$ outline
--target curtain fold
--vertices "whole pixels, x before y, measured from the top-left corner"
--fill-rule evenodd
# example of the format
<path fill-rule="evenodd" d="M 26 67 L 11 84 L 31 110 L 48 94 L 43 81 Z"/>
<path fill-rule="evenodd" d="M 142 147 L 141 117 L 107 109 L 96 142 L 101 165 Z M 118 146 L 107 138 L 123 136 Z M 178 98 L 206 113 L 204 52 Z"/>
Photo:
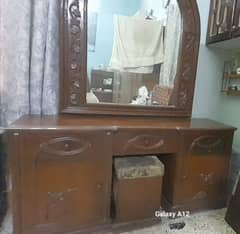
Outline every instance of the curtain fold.
<path fill-rule="evenodd" d="M 59 38 L 58 27 L 59 20 L 58 16 L 59 12 L 59 0 L 15 0 L 11 1 L 7 0 L 0 0 L 0 126 L 5 126 L 25 114 L 56 114 L 58 109 L 58 95 L 59 63 L 58 54 Z"/>

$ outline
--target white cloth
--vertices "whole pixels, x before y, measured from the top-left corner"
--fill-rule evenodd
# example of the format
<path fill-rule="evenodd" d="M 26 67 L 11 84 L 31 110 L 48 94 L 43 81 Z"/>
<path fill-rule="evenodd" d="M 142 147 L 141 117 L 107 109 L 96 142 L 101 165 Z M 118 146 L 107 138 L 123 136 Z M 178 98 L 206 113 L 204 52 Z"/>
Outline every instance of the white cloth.
<path fill-rule="evenodd" d="M 99 103 L 99 101 L 96 95 L 92 92 L 88 92 L 87 95 L 87 103 Z"/>
<path fill-rule="evenodd" d="M 112 54 L 110 61 L 110 68 L 121 71 L 141 73 L 151 73 L 153 70 L 153 65 L 163 63 L 164 59 L 164 47 L 163 43 L 164 39 L 164 28 L 161 21 L 149 20 L 145 20 L 134 17 L 115 15 L 114 18 L 114 38 Z"/>
<path fill-rule="evenodd" d="M 165 43 L 164 48 L 166 56 L 165 57 L 164 63 L 161 69 L 160 78 L 160 85 L 165 86 L 172 88 L 174 87 L 174 85 L 178 64 L 179 49 L 181 38 L 182 25 L 181 20 L 181 15 L 180 10 L 178 4 L 179 3 L 175 0 L 176 1 L 171 1 L 169 7 L 168 5 L 167 24 L 165 30 Z"/>

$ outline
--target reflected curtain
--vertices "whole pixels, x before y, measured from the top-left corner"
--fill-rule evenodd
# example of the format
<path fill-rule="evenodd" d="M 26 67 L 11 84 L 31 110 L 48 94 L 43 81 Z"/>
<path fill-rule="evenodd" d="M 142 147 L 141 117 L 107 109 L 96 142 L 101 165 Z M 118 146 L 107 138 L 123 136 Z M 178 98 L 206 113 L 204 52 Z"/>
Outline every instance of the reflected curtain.
<path fill-rule="evenodd" d="M 174 82 L 176 75 L 178 60 L 180 42 L 181 34 L 181 17 L 179 7 L 177 1 L 170 1 L 170 3 L 168 7 L 167 20 L 165 31 L 165 43 L 164 41 L 165 47 L 165 55 L 164 62 L 161 69 L 160 78 L 160 85 L 166 86 L 172 88 L 174 87 Z"/>
<path fill-rule="evenodd" d="M 5 126 L 25 114 L 53 114 L 57 113 L 58 87 L 59 72 L 58 51 L 58 16 L 59 0 L 0 0 L 0 94 L 0 126 Z"/>

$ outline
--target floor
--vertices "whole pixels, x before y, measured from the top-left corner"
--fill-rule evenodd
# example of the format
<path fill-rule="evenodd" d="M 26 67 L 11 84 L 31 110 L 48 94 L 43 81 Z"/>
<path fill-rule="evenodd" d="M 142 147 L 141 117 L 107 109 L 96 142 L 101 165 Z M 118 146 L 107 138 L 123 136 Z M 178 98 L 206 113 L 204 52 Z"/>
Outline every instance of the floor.
<path fill-rule="evenodd" d="M 218 210 L 194 214 L 187 218 L 180 218 L 172 220 L 173 219 L 163 218 L 161 224 L 148 228 L 131 232 L 123 233 L 126 234 L 165 234 L 163 233 L 170 234 L 235 234 L 235 233 L 228 224 L 224 220 L 226 209 Z M 11 219 L 10 215 L 8 215 L 4 223 L 0 234 L 12 234 Z M 184 228 L 180 230 L 170 230 L 169 224 L 181 222 L 183 221 L 186 224 Z"/>
<path fill-rule="evenodd" d="M 229 225 L 225 222 L 224 218 L 226 211 L 226 209 L 220 209 L 222 210 L 218 210 L 198 213 L 191 215 L 190 213 L 190 217 L 186 218 L 180 218 L 172 220 L 173 219 L 164 218 L 162 219 L 162 223 L 153 227 L 123 234 L 181 234 L 235 234 L 235 233 Z M 180 230 L 172 230 L 170 229 L 169 224 L 182 222 L 182 221 L 186 224 L 184 228 Z"/>

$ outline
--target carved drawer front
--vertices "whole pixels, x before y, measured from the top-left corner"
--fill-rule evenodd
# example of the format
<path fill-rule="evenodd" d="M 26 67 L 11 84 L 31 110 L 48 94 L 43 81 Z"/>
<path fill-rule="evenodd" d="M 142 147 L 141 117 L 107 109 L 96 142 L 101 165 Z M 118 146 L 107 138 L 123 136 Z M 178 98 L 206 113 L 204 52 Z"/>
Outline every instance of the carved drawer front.
<path fill-rule="evenodd" d="M 192 142 L 189 151 L 191 152 L 189 153 L 198 154 L 206 154 L 223 153 L 225 150 L 225 141 L 223 137 L 219 135 L 218 136 L 214 135 L 204 135 L 202 136 L 196 137 Z"/>
<path fill-rule="evenodd" d="M 39 158 L 37 158 L 38 161 L 57 160 L 62 160 L 79 159 L 81 158 L 83 154 L 87 152 L 92 147 L 92 143 L 90 141 L 86 141 L 84 138 L 68 137 L 58 137 L 50 139 L 46 142 L 40 144 L 40 151 L 45 153 Z"/>
<path fill-rule="evenodd" d="M 135 130 L 137 131 L 129 130 L 121 130 L 114 136 L 113 153 L 116 155 L 135 155 L 142 154 L 173 153 L 178 151 L 177 131 L 171 130 Z"/>

